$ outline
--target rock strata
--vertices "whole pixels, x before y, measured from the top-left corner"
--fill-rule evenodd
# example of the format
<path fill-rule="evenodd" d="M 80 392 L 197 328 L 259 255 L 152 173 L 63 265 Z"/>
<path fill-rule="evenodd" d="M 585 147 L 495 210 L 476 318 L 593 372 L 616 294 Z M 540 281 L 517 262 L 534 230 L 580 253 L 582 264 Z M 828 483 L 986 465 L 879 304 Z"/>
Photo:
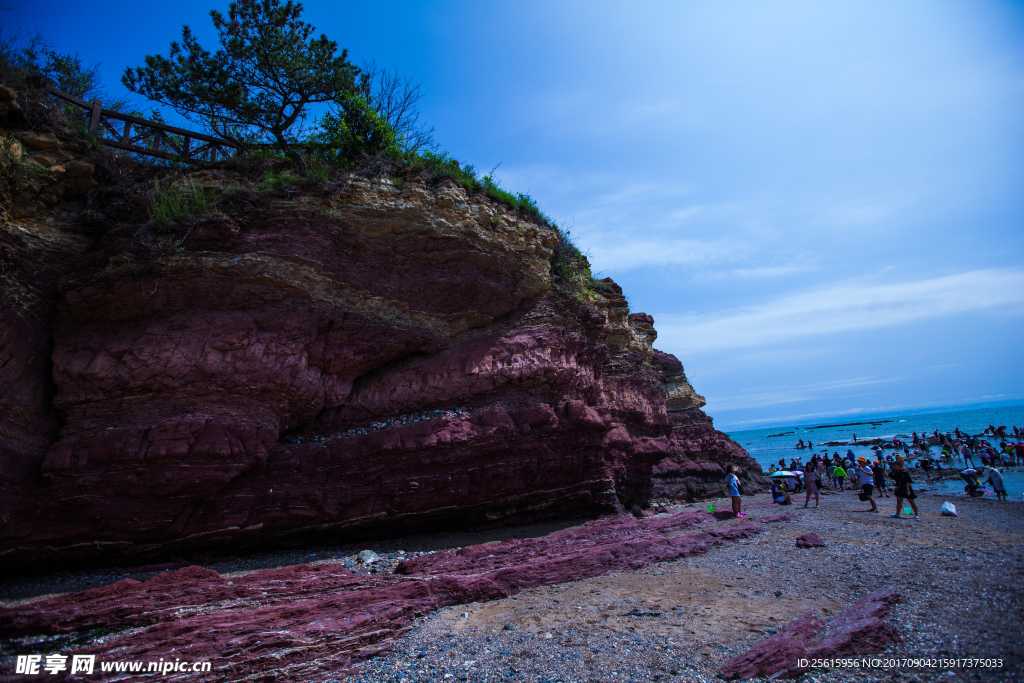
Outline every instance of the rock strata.
<path fill-rule="evenodd" d="M 96 654 L 99 660 L 156 660 L 172 652 L 183 660 L 216 662 L 218 669 L 207 675 L 169 673 L 168 680 L 240 680 L 256 676 L 286 680 L 321 680 L 325 675 L 342 675 L 355 663 L 388 648 L 390 640 L 406 631 L 415 618 L 446 606 L 504 598 L 536 586 L 553 585 L 705 553 L 714 546 L 759 535 L 765 527 L 747 523 L 700 531 L 714 519 L 704 512 L 681 512 L 638 519 L 624 513 L 535 539 L 510 540 L 420 556 L 400 563 L 397 576 L 359 576 L 336 564 L 298 565 L 227 578 L 208 568 L 192 566 L 160 574 L 144 582 L 128 579 L 100 588 L 0 610 L 0 636 L 11 642 L 32 641 L 40 636 L 80 643 L 75 652 Z"/>
<path fill-rule="evenodd" d="M 789 623 L 776 634 L 722 665 L 721 672 L 726 679 L 737 678 L 744 680 L 760 676 L 786 678 L 795 678 L 808 671 L 809 667 L 800 665 L 801 660 L 828 659 L 858 654 L 870 654 L 880 652 L 899 639 L 898 630 L 881 619 L 888 614 L 890 607 L 899 600 L 899 595 L 892 586 L 873 592 L 859 599 L 837 618 L 827 623 L 809 613 Z"/>
<path fill-rule="evenodd" d="M 222 198 L 221 210 L 176 227 L 157 226 L 131 207 L 130 197 L 156 190 L 144 172 L 131 184 L 93 191 L 88 212 L 79 196 L 103 176 L 75 140 L 48 132 L 20 131 L 18 137 L 36 165 L 53 161 L 49 185 L 19 199 L 0 231 L 0 257 L 9 274 L 0 293 L 0 385 L 5 405 L 0 420 L 0 558 L 22 571 L 63 561 L 157 563 L 196 553 L 224 553 L 318 540 L 345 541 L 443 526 L 500 524 L 567 515 L 595 515 L 646 506 L 652 497 L 691 498 L 720 492 L 726 464 L 737 464 L 753 489 L 763 482 L 758 465 L 738 445 L 714 429 L 677 358 L 652 348 L 657 335 L 650 315 L 630 312 L 619 285 L 605 278 L 575 300 L 559 292 L 551 277 L 557 230 L 450 182 L 429 186 L 415 177 L 401 183 L 352 175 L 321 190 L 267 193 L 230 169 L 208 169 L 178 176 L 171 188 L 201 188 Z"/>

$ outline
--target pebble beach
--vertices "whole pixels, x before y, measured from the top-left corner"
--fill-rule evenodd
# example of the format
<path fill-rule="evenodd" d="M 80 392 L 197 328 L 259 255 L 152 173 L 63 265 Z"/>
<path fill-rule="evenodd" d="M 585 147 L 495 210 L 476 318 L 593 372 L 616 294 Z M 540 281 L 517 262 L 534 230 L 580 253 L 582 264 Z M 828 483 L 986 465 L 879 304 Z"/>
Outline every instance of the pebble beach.
<path fill-rule="evenodd" d="M 835 666 L 803 674 L 803 681 L 1024 681 L 1024 588 L 1024 535 L 1022 503 L 957 498 L 958 517 L 939 516 L 945 496 L 920 495 L 921 519 L 893 519 L 894 499 L 878 499 L 882 513 L 870 514 L 854 492 L 823 494 L 820 507 L 773 506 L 765 493 L 744 497 L 745 519 L 718 518 L 706 528 L 719 529 L 793 512 L 795 519 L 762 525 L 759 535 L 711 548 L 707 553 L 628 571 L 525 590 L 507 599 L 445 607 L 419 619 L 380 656 L 362 662 L 351 676 L 326 681 L 410 683 L 433 681 L 498 681 L 609 683 L 624 681 L 718 681 L 722 664 L 778 631 L 783 625 L 809 612 L 827 621 L 836 617 L 859 597 L 893 585 L 902 597 L 885 620 L 898 628 L 902 641 L 871 657 L 895 661 L 949 658 L 991 660 L 999 666 L 973 668 L 906 664 L 865 669 Z M 380 558 L 368 563 L 359 560 L 360 548 L 346 547 L 259 554 L 208 564 L 228 579 L 259 570 L 300 564 L 342 564 L 356 573 L 387 574 L 404 558 L 510 538 L 537 537 L 581 524 L 583 520 L 472 532 L 422 535 L 366 546 Z M 46 597 L 106 584 L 124 577 L 119 569 L 9 579 L 3 586 L 3 605 L 25 604 Z M 711 502 L 719 513 L 730 508 L 728 499 L 666 506 L 669 513 L 704 509 Z M 825 541 L 825 547 L 798 549 L 794 539 L 810 531 Z"/>
<path fill-rule="evenodd" d="M 959 517 L 940 517 L 941 496 L 920 496 L 921 519 L 893 519 L 894 499 L 878 501 L 884 513 L 870 514 L 854 493 L 824 495 L 819 508 L 786 507 L 801 515 L 792 522 L 766 525 L 766 531 L 754 538 L 712 549 L 705 555 L 649 566 L 642 570 L 525 591 L 510 599 L 446 608 L 420 620 L 387 656 L 367 662 L 354 680 L 362 683 L 440 681 L 544 681 L 549 682 L 718 681 L 719 665 L 775 632 L 779 626 L 808 612 L 831 619 L 861 595 L 892 584 L 902 596 L 888 620 L 898 628 L 904 640 L 876 657 L 887 659 L 964 658 L 998 659 L 1003 666 L 990 668 L 903 666 L 872 669 L 832 668 L 804 674 L 805 681 L 1024 681 L 1024 587 L 1024 541 L 1021 504 L 980 500 L 957 500 Z M 753 519 L 779 513 L 779 506 L 769 506 L 767 494 L 744 498 Z M 807 532 L 817 533 L 828 544 L 824 548 L 796 549 L 795 537 Z M 715 501 L 717 509 L 728 509 L 727 499 Z M 736 524 L 739 520 L 721 520 L 718 525 Z"/>

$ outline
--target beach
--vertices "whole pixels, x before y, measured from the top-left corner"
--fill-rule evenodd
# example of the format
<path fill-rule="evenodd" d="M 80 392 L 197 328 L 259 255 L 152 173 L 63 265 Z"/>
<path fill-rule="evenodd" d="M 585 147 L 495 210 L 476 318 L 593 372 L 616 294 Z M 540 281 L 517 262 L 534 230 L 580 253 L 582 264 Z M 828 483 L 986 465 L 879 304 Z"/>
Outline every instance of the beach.
<path fill-rule="evenodd" d="M 882 513 L 871 514 L 853 491 L 823 494 L 820 507 L 776 506 L 765 493 L 744 497 L 745 518 L 731 518 L 727 499 L 652 508 L 642 518 L 653 524 L 691 517 L 700 525 L 667 534 L 688 537 L 721 534 L 722 540 L 671 562 L 635 563 L 626 571 L 594 571 L 574 581 L 553 581 L 485 602 L 457 602 L 406 621 L 363 655 L 355 654 L 353 669 L 317 680 L 407 683 L 442 681 L 533 681 L 597 683 L 628 681 L 717 681 L 722 664 L 775 634 L 793 620 L 809 613 L 826 621 L 835 619 L 860 598 L 890 586 L 901 596 L 884 621 L 897 629 L 900 641 L 870 655 L 883 663 L 876 667 L 812 669 L 802 681 L 1024 681 L 1024 640 L 1019 627 L 1024 619 L 1024 534 L 1021 503 L 976 499 L 956 500 L 959 517 L 940 517 L 938 508 L 948 497 L 924 494 L 917 498 L 922 518 L 891 519 L 895 499 L 878 499 Z M 483 557 L 509 538 L 531 545 L 618 519 L 604 518 L 584 527 L 584 520 L 480 531 L 423 535 L 366 546 L 382 556 L 378 563 L 359 563 L 354 546 L 265 553 L 203 565 L 216 570 L 209 586 L 250 585 L 232 605 L 251 615 L 287 599 L 267 570 L 311 578 L 326 572 L 364 574 L 369 589 L 395 579 L 404 559 Z M 28 614 L 39 599 L 108 584 L 127 576 L 120 570 L 96 570 L 11 579 L 4 583 L 2 605 Z M 993 668 L 886 666 L 885 661 L 977 658 L 1000 663 Z M 3 647 L 5 656 L 46 646 L 65 647 L 67 636 L 10 640 Z M 557 560 L 573 546 L 543 545 L 537 561 Z M 295 624 L 278 623 L 283 633 L 326 614 L 299 610 Z M 819 535 L 826 547 L 797 549 L 796 538 L 809 532 Z M 102 647 L 102 636 L 87 631 L 73 637 L 79 647 Z M 170 599 L 166 609 L 194 609 L 184 595 Z M 161 574 L 136 570 L 128 576 L 142 580 Z M 332 605 L 334 592 L 319 593 Z"/>
<path fill-rule="evenodd" d="M 897 627 L 903 640 L 877 657 L 898 659 L 968 657 L 1001 659 L 1003 667 L 986 669 L 911 667 L 817 670 L 805 675 L 804 681 L 1024 681 L 1024 643 L 1020 631 L 1024 615 L 1024 538 L 1020 524 L 1022 505 L 975 499 L 958 501 L 959 518 L 938 516 L 944 497 L 923 495 L 918 499 L 922 519 L 893 519 L 894 499 L 881 499 L 882 514 L 869 514 L 853 492 L 824 496 L 818 509 L 786 508 L 800 514 L 793 522 L 765 525 L 766 531 L 754 538 L 714 548 L 706 554 L 628 572 L 524 591 L 511 599 L 446 608 L 418 621 L 390 655 L 368 662 L 355 681 L 409 683 L 424 681 L 717 681 L 720 664 L 762 640 L 789 621 L 809 612 L 827 619 L 838 615 L 857 598 L 882 587 L 893 585 L 902 596 L 888 620 Z M 781 508 L 768 505 L 767 494 L 744 498 L 754 519 L 777 514 Z M 828 544 L 824 548 L 796 549 L 795 537 L 807 532 L 815 532 Z M 716 509 L 728 508 L 728 500 L 715 501 Z M 719 526 L 737 524 L 740 520 L 721 520 Z"/>

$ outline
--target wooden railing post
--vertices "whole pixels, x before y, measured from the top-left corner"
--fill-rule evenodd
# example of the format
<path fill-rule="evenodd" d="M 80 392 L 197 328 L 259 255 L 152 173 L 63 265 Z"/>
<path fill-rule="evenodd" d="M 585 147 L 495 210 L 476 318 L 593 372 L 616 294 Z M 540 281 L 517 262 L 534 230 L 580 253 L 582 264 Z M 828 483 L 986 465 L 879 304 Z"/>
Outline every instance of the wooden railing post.
<path fill-rule="evenodd" d="M 89 112 L 89 133 L 97 135 L 99 143 L 129 152 L 189 163 L 196 163 L 205 157 L 212 161 L 240 154 L 242 150 L 238 144 L 199 133 L 147 120 L 136 116 L 103 109 L 101 100 L 97 98 L 88 102 L 48 85 L 45 90 L 57 98 Z M 113 119 L 124 123 L 123 129 L 119 132 L 111 122 Z M 179 147 L 171 136 L 180 136 L 184 143 Z M 110 135 L 104 138 L 99 132 L 105 126 Z M 193 149 L 193 141 L 202 141 Z M 232 148 L 230 154 L 226 148 Z M 136 134 L 132 136 L 133 128 Z"/>
<path fill-rule="evenodd" d="M 92 101 L 92 107 L 89 127 L 88 130 L 90 134 L 96 134 L 99 128 L 101 116 L 102 116 L 102 103 L 100 99 L 97 98 Z"/>

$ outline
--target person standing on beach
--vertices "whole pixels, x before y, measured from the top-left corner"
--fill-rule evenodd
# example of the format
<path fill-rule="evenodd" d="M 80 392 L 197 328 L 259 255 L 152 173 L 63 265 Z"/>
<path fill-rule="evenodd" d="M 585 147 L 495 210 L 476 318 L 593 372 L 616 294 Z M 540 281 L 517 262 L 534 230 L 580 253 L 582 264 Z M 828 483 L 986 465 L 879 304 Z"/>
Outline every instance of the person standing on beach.
<path fill-rule="evenodd" d="M 887 498 L 889 497 L 885 481 L 885 472 L 880 455 L 872 468 L 874 484 L 876 489 Z"/>
<path fill-rule="evenodd" d="M 986 483 L 991 483 L 998 500 L 1004 501 L 1007 500 L 1007 494 L 1003 482 L 1002 474 L 999 469 L 994 467 L 990 468 L 988 478 L 986 479 Z"/>
<path fill-rule="evenodd" d="M 840 491 L 844 491 L 844 481 L 847 474 L 844 468 L 840 464 L 835 467 L 832 474 L 835 482 L 836 482 L 836 486 Z"/>
<path fill-rule="evenodd" d="M 746 515 L 741 511 L 742 504 L 742 500 L 739 489 L 740 485 L 739 479 L 735 473 L 736 469 L 736 465 L 729 465 L 727 469 L 728 474 L 726 478 L 727 492 L 731 499 L 733 511 L 735 517 L 742 517 Z"/>
<path fill-rule="evenodd" d="M 903 458 L 897 458 L 893 469 L 894 489 L 897 505 L 896 513 L 890 516 L 896 518 L 900 518 L 904 498 L 908 501 L 913 511 L 913 519 L 919 519 L 919 511 L 915 502 L 916 495 L 912 489 L 912 481 L 910 476 L 904 466 L 904 462 Z"/>
<path fill-rule="evenodd" d="M 866 459 L 862 457 L 858 459 L 858 469 L 859 481 L 862 492 L 866 499 L 871 505 L 870 512 L 879 512 L 876 503 L 872 496 L 873 492 L 874 474 Z"/>
<path fill-rule="evenodd" d="M 819 505 L 819 498 L 817 480 L 817 475 L 813 458 L 805 467 L 804 472 L 804 479 L 806 490 L 806 495 L 804 508 L 808 507 L 811 496 L 814 496 L 816 507 Z"/>
<path fill-rule="evenodd" d="M 970 460 L 970 467 L 975 468 L 976 466 L 973 459 L 973 455 L 969 445 L 966 444 L 962 446 L 961 451 L 962 456 L 965 467 L 967 466 L 967 461 Z"/>

